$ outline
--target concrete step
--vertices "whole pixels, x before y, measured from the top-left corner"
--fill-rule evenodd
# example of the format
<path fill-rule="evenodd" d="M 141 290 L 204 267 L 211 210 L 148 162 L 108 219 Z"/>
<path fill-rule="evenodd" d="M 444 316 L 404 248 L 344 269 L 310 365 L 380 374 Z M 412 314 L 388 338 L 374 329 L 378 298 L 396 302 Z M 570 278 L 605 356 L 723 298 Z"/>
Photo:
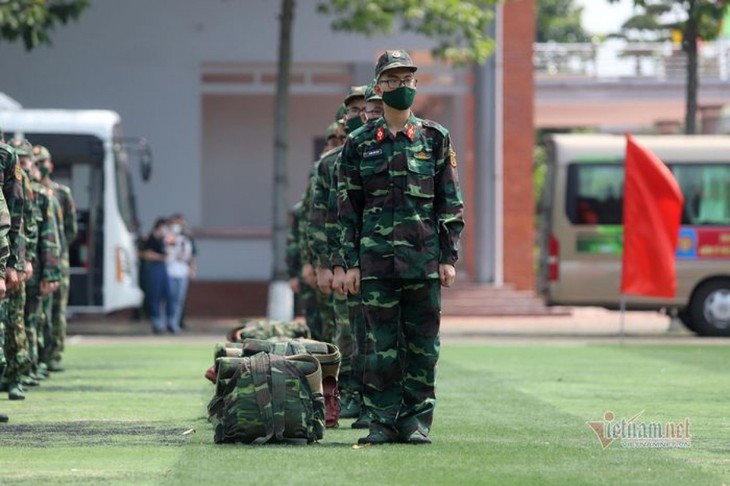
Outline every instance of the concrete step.
<path fill-rule="evenodd" d="M 442 291 L 442 315 L 447 316 L 530 316 L 553 315 L 570 315 L 570 310 L 563 308 L 552 308 L 545 305 L 541 298 L 531 291 L 517 290 L 509 286 L 498 286 L 483 284 L 461 284 Z"/>

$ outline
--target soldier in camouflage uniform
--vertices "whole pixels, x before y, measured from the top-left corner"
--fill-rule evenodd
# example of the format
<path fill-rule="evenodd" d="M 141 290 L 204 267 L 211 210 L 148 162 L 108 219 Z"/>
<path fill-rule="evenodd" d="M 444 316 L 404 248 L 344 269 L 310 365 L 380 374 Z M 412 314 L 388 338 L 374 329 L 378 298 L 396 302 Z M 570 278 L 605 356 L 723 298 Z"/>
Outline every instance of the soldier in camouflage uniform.
<path fill-rule="evenodd" d="M 61 278 L 60 259 L 60 249 L 58 243 L 58 227 L 55 214 L 47 194 L 47 189 L 39 183 L 40 173 L 32 158 L 32 147 L 24 146 L 29 156 L 19 156 L 19 161 L 25 173 L 30 179 L 30 184 L 34 195 L 33 202 L 33 217 L 37 227 L 37 237 L 33 240 L 29 239 L 26 250 L 26 258 L 32 263 L 33 271 L 26 283 L 26 298 L 24 312 L 25 326 L 29 344 L 32 378 L 42 379 L 47 377 L 47 371 L 40 367 L 39 356 L 39 351 L 43 346 L 44 340 L 41 326 L 42 318 L 41 298 L 57 290 Z"/>
<path fill-rule="evenodd" d="M 333 248 L 328 240 L 327 233 L 327 220 L 330 191 L 334 177 L 333 173 L 342 148 L 338 147 L 324 154 L 318 162 L 316 172 L 310 181 L 310 190 L 312 194 L 312 201 L 308 220 L 309 228 L 307 235 L 307 243 L 314 260 L 318 289 L 325 294 L 332 294 L 333 270 Z M 342 359 L 338 382 L 342 398 L 341 418 L 357 418 L 359 414 L 359 398 L 353 389 L 352 374 L 353 335 L 348 314 L 348 303 L 346 294 L 334 293 L 332 299 L 335 327 L 334 341 L 341 353 Z M 344 100 L 345 110 L 345 125 L 348 133 L 357 129 L 364 123 L 362 117 L 365 107 L 365 86 L 353 86 Z"/>
<path fill-rule="evenodd" d="M 332 294 L 317 291 L 317 284 L 314 266 L 315 262 L 315 257 L 309 244 L 310 230 L 309 216 L 311 208 L 313 193 L 313 181 L 316 176 L 321 159 L 314 163 L 308 179 L 308 184 L 302 199 L 302 218 L 299 222 L 297 240 L 299 244 L 299 251 L 302 267 L 302 277 L 305 283 L 314 289 L 317 313 L 319 318 L 315 324 L 322 324 L 311 329 L 313 338 L 321 341 L 335 343 L 335 320 Z M 344 133 L 338 121 L 328 127 L 328 146 L 336 147 L 342 145 L 344 138 L 339 135 Z M 329 136 L 330 132 L 334 136 Z"/>
<path fill-rule="evenodd" d="M 373 418 L 368 435 L 357 442 L 364 444 L 399 442 L 428 445 L 435 404 L 435 370 L 439 352 L 440 288 L 454 283 L 459 237 L 463 228 L 463 205 L 458 182 L 456 157 L 447 130 L 437 123 L 417 118 L 410 110 L 416 93 L 415 66 L 406 51 L 387 51 L 379 57 L 375 73 L 376 91 L 384 101 L 384 117 L 350 134 L 342 152 L 338 180 L 338 217 L 343 229 L 343 246 L 348 292 L 362 293 L 363 311 L 373 344 L 366 354 L 365 403 Z M 399 333 L 403 339 L 403 346 L 399 346 Z"/>
<path fill-rule="evenodd" d="M 6 292 L 6 268 L 10 250 L 8 236 L 11 224 L 10 212 L 6 203 L 5 190 L 5 181 L 8 176 L 8 168 L 13 168 L 17 158 L 12 148 L 2 142 L 2 131 L 0 131 L 0 182 L 0 186 L 3 190 L 0 193 L 0 299 L 4 299 Z M 6 362 L 5 360 L 4 351 L 0 348 L 0 376 L 2 376 L 4 371 Z M 2 346 L 4 339 L 4 322 L 0 318 L 0 346 Z M 0 422 L 8 422 L 8 416 L 4 414 L 0 414 Z"/>
<path fill-rule="evenodd" d="M 8 392 L 9 400 L 25 400 L 24 390 L 21 383 L 22 377 L 30 368 L 27 340 L 23 318 L 24 296 L 24 277 L 26 269 L 24 224 L 23 219 L 26 201 L 23 172 L 17 161 L 17 154 L 14 153 L 12 168 L 4 167 L 3 189 L 11 217 L 11 226 L 8 235 L 10 250 L 6 270 L 6 297 L 0 304 L 0 311 L 5 327 L 5 336 L 4 340 L 6 363 L 1 389 Z"/>
<path fill-rule="evenodd" d="M 329 195 L 326 226 L 328 246 L 332 254 L 332 265 L 334 269 L 332 288 L 341 295 L 347 295 L 348 317 L 354 340 L 352 351 L 351 366 L 352 370 L 349 382 L 349 389 L 351 393 L 351 398 L 349 402 L 344 401 L 341 414 L 343 418 L 353 417 L 358 418 L 351 424 L 352 428 L 368 428 L 371 418 L 362 400 L 364 387 L 363 380 L 365 361 L 366 342 L 368 335 L 362 310 L 361 294 L 347 293 L 345 286 L 344 257 L 342 253 L 342 229 L 337 220 L 337 185 L 340 159 L 338 158 L 335 163 L 332 173 Z M 374 90 L 374 81 L 367 86 L 365 93 L 365 109 L 363 121 L 378 120 L 383 114 L 382 99 Z"/>
<path fill-rule="evenodd" d="M 299 228 L 299 222 L 303 216 L 302 211 L 302 205 L 300 201 L 292 208 L 289 231 L 287 236 L 286 259 L 287 271 L 289 279 L 289 283 L 295 297 L 295 315 L 304 315 L 306 324 L 309 329 L 317 329 L 316 334 L 319 335 L 321 327 L 321 323 L 317 321 L 318 317 L 314 289 L 306 283 L 304 281 L 301 274 L 302 268 L 300 254 L 300 245 L 298 240 Z"/>
<path fill-rule="evenodd" d="M 61 364 L 66 332 L 66 311 L 69 294 L 70 280 L 69 269 L 70 265 L 69 258 L 69 248 L 73 243 L 78 232 L 78 227 L 75 204 L 71 190 L 68 186 L 52 181 L 50 176 L 53 172 L 54 168 L 50 152 L 46 149 L 40 153 L 37 163 L 43 179 L 42 183 L 49 189 L 51 189 L 60 206 L 59 228 L 62 226 L 64 238 L 60 239 L 62 278 L 58 290 L 54 292 L 51 315 L 51 320 L 53 340 L 51 350 L 50 362 L 48 364 L 49 371 L 63 371 Z"/>

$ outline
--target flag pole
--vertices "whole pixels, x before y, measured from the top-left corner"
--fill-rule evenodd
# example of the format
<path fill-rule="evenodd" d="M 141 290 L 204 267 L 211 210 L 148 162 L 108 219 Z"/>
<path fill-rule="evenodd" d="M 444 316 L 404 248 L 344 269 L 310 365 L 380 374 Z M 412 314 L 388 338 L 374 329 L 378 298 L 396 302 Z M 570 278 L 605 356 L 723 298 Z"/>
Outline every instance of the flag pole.
<path fill-rule="evenodd" d="M 620 344 L 622 345 L 624 344 L 625 330 L 625 320 L 626 302 L 626 298 L 625 294 L 621 294 L 620 307 Z"/>

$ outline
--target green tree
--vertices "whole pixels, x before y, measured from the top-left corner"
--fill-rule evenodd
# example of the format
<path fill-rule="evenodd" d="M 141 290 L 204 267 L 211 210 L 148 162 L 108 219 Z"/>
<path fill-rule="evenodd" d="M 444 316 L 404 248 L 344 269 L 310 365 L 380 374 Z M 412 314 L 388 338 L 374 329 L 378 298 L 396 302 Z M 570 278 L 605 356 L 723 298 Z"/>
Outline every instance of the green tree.
<path fill-rule="evenodd" d="M 14 42 L 20 39 L 28 51 L 42 44 L 51 45 L 50 32 L 59 24 L 67 24 L 70 20 L 77 19 L 80 15 L 89 5 L 89 0 L 1 0 L 0 5 L 0 38 L 10 42 Z"/>
<path fill-rule="evenodd" d="M 554 42 L 569 43 L 590 42 L 590 36 L 586 33 L 581 24 L 581 19 L 584 7 L 576 6 L 574 0 L 540 0 L 537 4 L 536 37 L 536 42 Z"/>
<path fill-rule="evenodd" d="M 484 63 L 493 50 L 494 42 L 485 32 L 494 15 L 494 6 L 499 0 L 370 0 L 366 2 L 357 2 L 349 0 L 321 0 L 317 7 L 319 12 L 332 17 L 331 28 L 336 31 L 345 31 L 371 36 L 381 34 L 388 34 L 397 29 L 420 34 L 437 42 L 432 52 L 435 57 L 457 64 L 465 64 L 471 62 Z M 272 241 L 273 263 L 273 275 L 270 291 L 268 315 L 272 319 L 289 319 L 291 305 L 288 292 L 285 262 L 287 215 L 289 205 L 287 167 L 288 137 L 286 131 L 286 121 L 288 117 L 291 30 L 294 25 L 295 0 L 282 0 L 279 45 L 279 75 L 275 111 L 274 141 L 273 236 Z"/>
<path fill-rule="evenodd" d="M 698 40 L 708 41 L 716 39 L 721 31 L 722 21 L 729 7 L 730 3 L 723 0 L 634 0 L 634 5 L 640 9 L 639 13 L 623 25 L 622 32 L 627 39 L 632 40 L 653 32 L 656 40 L 668 39 L 673 29 L 682 32 L 682 48 L 687 56 L 685 133 L 690 134 L 696 133 L 696 127 L 698 82 Z M 607 0 L 613 4 L 619 0 Z"/>

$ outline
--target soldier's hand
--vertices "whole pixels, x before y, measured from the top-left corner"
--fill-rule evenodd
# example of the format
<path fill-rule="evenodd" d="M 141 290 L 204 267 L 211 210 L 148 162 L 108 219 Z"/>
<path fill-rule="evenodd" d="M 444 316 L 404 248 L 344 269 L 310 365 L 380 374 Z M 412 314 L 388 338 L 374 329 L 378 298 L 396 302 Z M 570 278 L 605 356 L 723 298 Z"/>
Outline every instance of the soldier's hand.
<path fill-rule="evenodd" d="M 317 267 L 316 272 L 316 277 L 317 285 L 320 291 L 326 294 L 330 294 L 332 290 L 333 272 L 328 268 L 321 267 Z"/>
<path fill-rule="evenodd" d="M 334 268 L 334 273 L 333 277 L 332 286 L 333 291 L 337 292 L 342 295 L 346 295 L 347 291 L 346 286 L 346 273 L 343 267 L 339 266 Z"/>
<path fill-rule="evenodd" d="M 0 279 L 0 300 L 4 299 L 6 295 L 6 284 L 4 279 Z"/>
<path fill-rule="evenodd" d="M 361 273 L 359 268 L 352 268 L 347 270 L 346 275 L 346 283 L 347 289 L 350 294 L 358 294 L 360 291 L 360 287 Z"/>
<path fill-rule="evenodd" d="M 449 264 L 439 264 L 439 273 L 441 285 L 448 288 L 455 282 L 456 275 L 456 271 L 454 266 Z"/>
<path fill-rule="evenodd" d="M 25 281 L 27 281 L 31 279 L 34 271 L 32 263 L 28 261 L 27 263 L 26 261 L 25 272 Z"/>
<path fill-rule="evenodd" d="M 48 280 L 42 280 L 40 284 L 40 293 L 42 296 L 46 296 L 53 292 L 52 287 L 52 283 L 47 281 Z"/>
<path fill-rule="evenodd" d="M 292 291 L 297 295 L 300 291 L 299 279 L 297 277 L 293 277 L 289 279 L 289 285 Z"/>
<path fill-rule="evenodd" d="M 307 263 L 302 266 L 302 270 L 301 272 L 302 278 L 306 284 L 313 288 L 317 287 L 316 286 L 316 278 L 314 273 L 314 269 L 312 265 Z"/>
<path fill-rule="evenodd" d="M 19 282 L 18 274 L 16 270 L 12 268 L 6 268 L 6 276 L 5 281 L 7 290 L 11 290 L 17 286 Z"/>

